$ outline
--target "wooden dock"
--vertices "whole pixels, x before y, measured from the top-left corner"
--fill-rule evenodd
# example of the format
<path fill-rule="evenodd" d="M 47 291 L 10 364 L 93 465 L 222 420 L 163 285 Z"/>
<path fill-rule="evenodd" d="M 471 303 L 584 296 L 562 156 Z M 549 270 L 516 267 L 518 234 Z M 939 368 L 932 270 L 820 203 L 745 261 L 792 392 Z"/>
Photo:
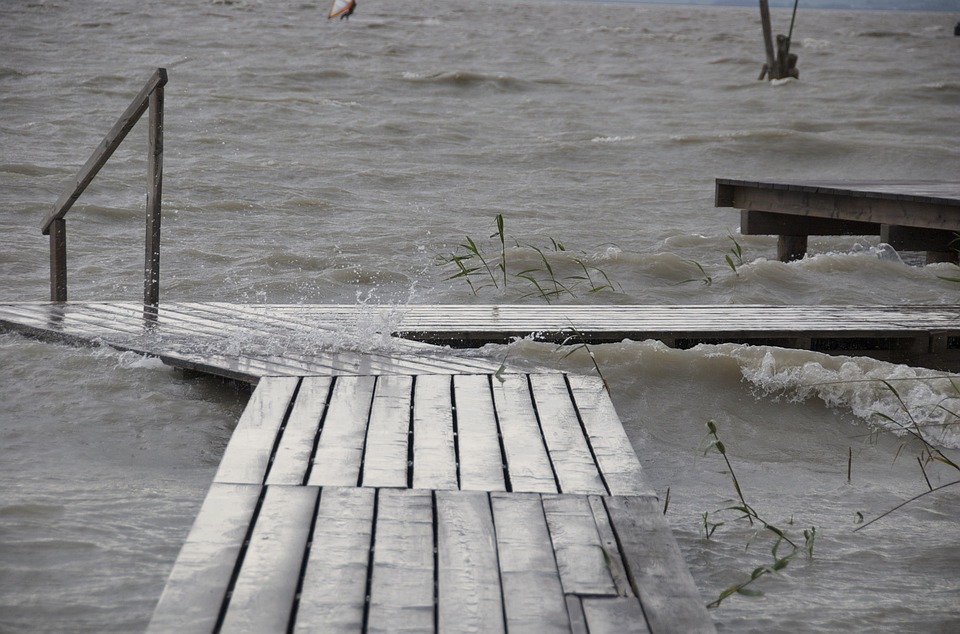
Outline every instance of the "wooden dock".
<path fill-rule="evenodd" d="M 375 306 L 335 305 L 235 305 L 219 303 L 166 303 L 157 308 L 145 308 L 138 303 L 65 303 L 0 303 L 0 329 L 37 337 L 81 343 L 96 340 L 116 348 L 156 356 L 173 366 L 254 382 L 259 376 L 352 373 L 447 373 L 496 372 L 499 366 L 491 361 L 452 354 L 427 344 L 473 347 L 527 337 L 542 341 L 600 343 L 655 339 L 677 349 L 728 342 L 786 347 L 853 356 L 864 355 L 884 360 L 953 371 L 960 369 L 960 306 L 819 306 L 723 305 L 681 306 L 657 305 L 592 306 L 440 305 Z M 344 333 L 363 343 L 364 352 L 343 351 L 351 342 L 342 340 Z M 371 352 L 370 341 L 382 342 L 383 352 Z"/>
<path fill-rule="evenodd" d="M 659 633 L 716 631 L 601 380 L 558 373 L 513 373 L 485 360 L 457 357 L 450 350 L 391 336 L 405 320 L 392 309 L 336 308 L 210 304 L 166 304 L 157 309 L 134 304 L 17 303 L 0 305 L 0 329 L 69 343 L 97 343 L 156 356 L 173 365 L 257 384 L 232 435 L 206 499 L 178 557 L 149 626 L 148 632 L 482 632 Z M 383 352 L 334 352 L 328 339 L 354 328 L 359 337 L 382 338 Z"/>
<path fill-rule="evenodd" d="M 149 632 L 617 632 L 713 632 L 713 625 L 620 423 L 600 380 L 582 376 L 516 375 L 276 377 L 262 378 L 232 437 L 205 502 L 181 552 L 151 622 Z"/>
<path fill-rule="evenodd" d="M 762 182 L 717 178 L 714 203 L 719 207 L 733 207 L 741 210 L 741 232 L 745 235 L 778 235 L 778 258 L 784 261 L 799 259 L 806 254 L 808 235 L 875 235 L 898 250 L 927 252 L 927 262 L 945 261 L 957 262 L 957 235 L 960 231 L 960 182 L 926 181 L 843 181 Z"/>

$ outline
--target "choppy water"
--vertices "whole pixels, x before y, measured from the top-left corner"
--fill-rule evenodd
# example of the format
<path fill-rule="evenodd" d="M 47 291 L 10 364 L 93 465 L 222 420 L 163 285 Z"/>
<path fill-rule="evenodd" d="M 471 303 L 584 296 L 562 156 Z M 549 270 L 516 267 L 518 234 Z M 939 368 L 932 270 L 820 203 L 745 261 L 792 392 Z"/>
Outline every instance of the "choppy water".
<path fill-rule="evenodd" d="M 875 238 L 812 238 L 812 257 L 788 265 L 776 262 L 774 238 L 738 236 L 738 212 L 713 207 L 713 178 L 956 178 L 960 164 L 960 39 L 951 36 L 957 14 L 800 10 L 794 35 L 802 81 L 775 85 L 755 81 L 763 57 L 756 9 L 470 0 L 439 3 L 365 0 L 349 22 L 326 22 L 323 3 L 177 0 L 0 2 L 0 300 L 44 300 L 47 292 L 47 244 L 38 226 L 66 183 L 156 66 L 167 67 L 162 299 L 259 302 L 538 302 L 521 280 L 478 294 L 434 262 L 469 236 L 486 239 L 503 213 L 508 238 L 548 248 L 558 239 L 568 251 L 547 256 L 560 275 L 574 275 L 577 258 L 606 272 L 617 287 L 560 301 L 626 303 L 954 303 L 960 287 L 937 276 L 958 274 L 953 265 L 920 266 L 915 255 L 881 259 Z M 715 419 L 748 500 L 761 515 L 797 537 L 804 527 L 818 527 L 813 560 L 798 556 L 779 577 L 757 581 L 764 597 L 732 597 L 712 613 L 722 631 L 955 631 L 960 629 L 960 496 L 949 488 L 854 534 L 858 513 L 869 519 L 927 488 L 916 459 L 921 448 L 890 431 L 907 422 L 899 399 L 876 380 L 894 377 L 900 399 L 955 460 L 960 436 L 947 410 L 958 411 L 953 384 L 911 380 L 925 371 L 805 352 L 718 346 L 676 352 L 648 342 L 626 342 L 593 349 L 652 483 L 671 502 L 667 513 L 706 602 L 771 559 L 768 541 L 732 516 L 707 541 L 700 527 L 735 494 L 718 455 L 699 452 L 706 420 Z M 136 631 L 145 625 L 246 397 L 211 381 L 182 379 L 157 363 L 104 351 L 75 350 L 4 335 L 0 345 L 0 631 Z M 71 299 L 139 298 L 146 133 L 138 126 L 68 217 Z M 562 360 L 553 346 L 519 342 L 483 349 L 485 355 L 588 372 L 594 367 L 584 353 Z M 513 247 L 507 254 L 514 266 L 541 266 L 534 251 Z M 933 487 L 957 478 L 951 469 L 934 463 L 926 468 Z M 723 260 L 735 243 L 742 246 L 744 263 L 735 274 Z M 774 29 L 785 32 L 790 14 L 774 11 Z"/>

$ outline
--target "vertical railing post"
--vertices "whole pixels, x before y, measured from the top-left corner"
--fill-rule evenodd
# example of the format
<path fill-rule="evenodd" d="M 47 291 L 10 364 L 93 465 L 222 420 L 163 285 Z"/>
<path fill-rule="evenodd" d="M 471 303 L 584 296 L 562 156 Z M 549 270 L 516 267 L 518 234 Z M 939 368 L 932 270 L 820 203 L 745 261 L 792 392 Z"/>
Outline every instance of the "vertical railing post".
<path fill-rule="evenodd" d="M 50 294 L 52 302 L 67 302 L 66 240 L 65 221 L 62 217 L 51 222 L 49 235 L 50 245 Z"/>
<path fill-rule="evenodd" d="M 149 96 L 149 136 L 146 215 L 145 257 L 144 272 L 144 306 L 155 306 L 159 305 L 159 277 L 160 255 L 161 217 L 163 154 L 163 120 L 164 84 L 166 80 L 166 73 L 164 69 L 159 69 L 163 72 L 162 82 Z"/>

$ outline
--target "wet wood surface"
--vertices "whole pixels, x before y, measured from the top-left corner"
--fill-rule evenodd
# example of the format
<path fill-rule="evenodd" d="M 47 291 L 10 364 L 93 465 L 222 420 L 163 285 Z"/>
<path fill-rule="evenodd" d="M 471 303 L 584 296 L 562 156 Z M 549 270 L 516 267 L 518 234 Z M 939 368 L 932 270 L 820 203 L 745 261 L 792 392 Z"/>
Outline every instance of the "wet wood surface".
<path fill-rule="evenodd" d="M 147 632 L 397 632 L 714 632 L 713 626 L 653 497 L 604 497 L 599 518 L 581 496 L 558 496 L 553 494 L 276 485 L 231 485 L 215 483 L 177 563 Z M 597 546 L 600 518 L 621 538 L 625 548 L 602 552 Z M 623 590 L 612 581 L 611 568 L 629 571 L 639 594 Z M 227 506 L 223 500 L 239 500 L 244 496 L 255 504 Z"/>
<path fill-rule="evenodd" d="M 830 353 L 870 355 L 880 359 L 946 369 L 960 366 L 960 312 L 955 305 L 916 306 L 632 305 L 619 306 L 437 305 L 380 306 L 312 305 L 232 305 L 217 303 L 171 303 L 147 310 L 137 303 L 57 303 L 0 303 L 0 330 L 77 344 L 98 341 L 116 348 L 158 357 L 170 365 L 254 383 L 262 376 L 286 375 L 461 374 L 492 373 L 500 370 L 500 362 L 429 344 L 463 347 L 508 342 L 519 336 L 550 342 L 592 343 L 656 340 L 681 350 L 702 343 L 732 342 L 806 349 Z M 389 340 L 389 347 L 362 352 L 340 351 L 345 345 L 368 347 L 371 335 Z"/>
<path fill-rule="evenodd" d="M 713 632 L 713 625 L 670 532 L 599 379 L 560 375 L 426 375 L 266 377 L 260 381 L 239 421 L 199 515 L 185 543 L 151 621 L 149 632 L 462 632 Z M 499 432 L 517 424 L 526 430 L 515 439 Z M 539 459 L 524 462 L 517 455 L 532 446 Z M 531 464 L 541 471 L 537 477 L 520 477 Z M 417 488 L 416 473 L 437 488 Z M 599 456 L 614 470 L 606 477 Z M 415 440 L 439 440 L 418 449 Z"/>

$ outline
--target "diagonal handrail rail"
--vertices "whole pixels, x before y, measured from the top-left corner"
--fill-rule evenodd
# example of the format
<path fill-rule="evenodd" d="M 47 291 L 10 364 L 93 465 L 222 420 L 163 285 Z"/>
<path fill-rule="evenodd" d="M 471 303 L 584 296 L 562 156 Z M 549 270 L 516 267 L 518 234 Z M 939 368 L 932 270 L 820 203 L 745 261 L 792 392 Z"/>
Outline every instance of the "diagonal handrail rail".
<path fill-rule="evenodd" d="M 42 235 L 50 235 L 50 278 L 51 302 L 67 302 L 66 241 L 65 216 L 70 209 L 144 113 L 149 109 L 148 158 L 144 280 L 144 306 L 156 306 L 159 302 L 159 256 L 162 184 L 163 122 L 163 89 L 167 81 L 166 69 L 158 68 L 150 78 L 67 187 L 41 225 Z"/>

